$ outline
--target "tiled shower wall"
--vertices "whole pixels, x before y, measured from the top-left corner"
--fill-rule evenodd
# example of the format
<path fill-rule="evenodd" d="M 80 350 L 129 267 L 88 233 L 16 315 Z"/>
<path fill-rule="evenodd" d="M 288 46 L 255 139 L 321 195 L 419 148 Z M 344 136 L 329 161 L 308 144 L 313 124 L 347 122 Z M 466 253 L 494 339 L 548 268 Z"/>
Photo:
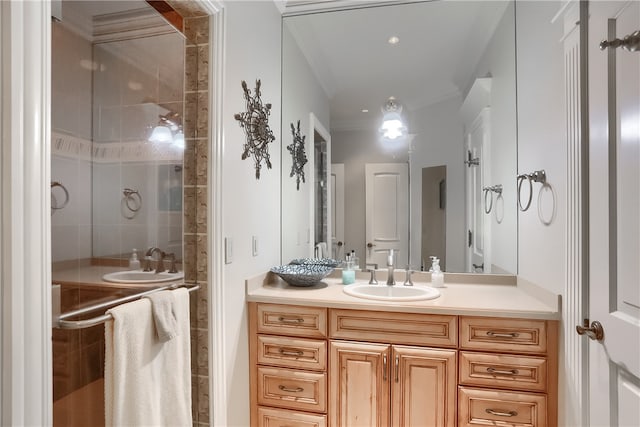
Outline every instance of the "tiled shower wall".
<path fill-rule="evenodd" d="M 185 94 L 184 129 L 186 145 L 184 155 L 184 208 L 185 282 L 196 283 L 201 287 L 192 303 L 191 311 L 192 315 L 192 372 L 193 414 L 194 426 L 208 426 L 210 413 L 209 403 L 208 334 L 208 290 L 207 221 L 208 191 L 209 109 L 209 16 L 193 2 L 172 1 L 168 3 L 184 18 L 184 33 L 187 38 L 185 65 Z"/>

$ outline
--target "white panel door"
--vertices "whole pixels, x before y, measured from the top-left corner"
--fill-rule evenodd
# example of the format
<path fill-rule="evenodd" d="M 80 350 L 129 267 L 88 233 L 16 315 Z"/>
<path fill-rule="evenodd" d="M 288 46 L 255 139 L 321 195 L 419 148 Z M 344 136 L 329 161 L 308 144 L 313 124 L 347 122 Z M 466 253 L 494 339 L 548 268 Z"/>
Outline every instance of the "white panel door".
<path fill-rule="evenodd" d="M 330 191 L 332 200 L 331 221 L 331 225 L 333 223 L 331 240 L 332 244 L 331 253 L 331 257 L 335 259 L 344 259 L 345 254 L 344 249 L 345 245 L 344 236 L 345 207 L 344 190 L 344 164 L 331 164 L 331 174 Z"/>
<path fill-rule="evenodd" d="M 640 426 L 640 51 L 631 52 L 620 47 L 600 50 L 599 45 L 602 40 L 622 39 L 640 29 L 640 1 L 618 2 L 589 2 L 589 51 L 590 195 L 590 224 L 589 311 L 590 321 L 598 321 L 603 325 L 604 337 L 601 341 L 590 340 L 589 353 L 590 425 L 595 426 Z"/>
<path fill-rule="evenodd" d="M 394 249 L 396 267 L 404 268 L 407 264 L 409 243 L 408 180 L 408 163 L 378 163 L 365 165 L 365 177 L 366 207 L 365 223 L 366 231 L 366 257 L 367 263 L 376 263 L 380 268 L 384 268 L 387 264 L 388 249 Z"/>
<path fill-rule="evenodd" d="M 484 172 L 488 169 L 486 164 L 487 158 L 486 154 L 489 137 L 489 108 L 482 109 L 482 111 L 465 132 L 465 149 L 467 154 L 466 185 L 466 208 L 467 242 L 466 267 L 467 272 L 490 272 L 490 263 L 489 259 L 490 251 L 490 221 L 485 219 L 485 212 L 483 188 L 485 184 Z"/>

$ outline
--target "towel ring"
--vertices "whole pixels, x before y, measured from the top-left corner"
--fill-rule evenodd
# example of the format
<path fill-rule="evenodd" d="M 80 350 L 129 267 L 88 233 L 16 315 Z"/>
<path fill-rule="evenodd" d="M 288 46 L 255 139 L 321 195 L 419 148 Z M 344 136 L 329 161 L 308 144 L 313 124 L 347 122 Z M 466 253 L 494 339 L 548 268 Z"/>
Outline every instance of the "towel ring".
<path fill-rule="evenodd" d="M 61 183 L 57 181 L 53 181 L 52 183 L 51 181 L 51 190 L 53 194 L 53 189 L 56 187 L 60 187 L 64 193 L 65 197 L 65 199 L 61 206 L 51 206 L 51 209 L 56 210 L 62 209 L 67 206 L 67 205 L 69 201 L 69 193 L 65 186 Z"/>
<path fill-rule="evenodd" d="M 519 209 L 522 211 L 527 211 L 530 207 L 532 201 L 533 191 L 533 182 L 543 183 L 543 186 L 546 182 L 546 174 L 544 170 L 539 170 L 529 174 L 522 174 L 517 176 L 518 184 L 518 193 L 517 198 Z M 529 184 L 529 195 L 528 200 L 525 206 L 522 205 L 521 191 L 522 185 L 526 178 Z"/>
<path fill-rule="evenodd" d="M 142 205 L 142 198 L 138 191 L 126 187 L 123 191 L 124 197 L 125 207 L 132 212 L 137 212 L 141 209 Z"/>
<path fill-rule="evenodd" d="M 519 208 L 523 212 L 529 209 L 532 199 L 533 188 L 531 179 L 528 174 L 518 175 L 518 195 L 517 200 Z M 521 189 L 522 185 L 525 180 L 527 180 L 529 184 L 529 197 L 525 207 L 523 207 L 522 202 L 521 193 Z"/>
<path fill-rule="evenodd" d="M 484 194 L 484 198 L 485 206 L 484 210 L 487 215 L 492 211 L 493 205 L 493 193 L 495 192 L 499 197 L 502 193 L 503 188 L 501 184 L 490 186 L 483 188 Z M 487 195 L 491 195 L 488 203 L 487 199 Z"/>

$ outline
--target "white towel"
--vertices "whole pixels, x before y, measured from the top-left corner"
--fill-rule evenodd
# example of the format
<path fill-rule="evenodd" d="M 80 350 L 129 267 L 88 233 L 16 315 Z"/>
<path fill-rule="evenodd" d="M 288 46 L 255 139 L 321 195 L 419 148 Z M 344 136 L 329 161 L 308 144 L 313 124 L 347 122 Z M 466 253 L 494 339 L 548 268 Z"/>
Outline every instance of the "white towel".
<path fill-rule="evenodd" d="M 189 325 L 189 295 L 186 288 L 175 289 L 175 305 L 179 331 L 178 338 L 162 343 L 156 335 L 150 300 L 145 298 L 113 308 L 109 311 L 115 320 L 105 323 L 105 410 L 106 426 L 192 426 L 191 397 L 190 336 Z"/>
<path fill-rule="evenodd" d="M 161 342 L 169 341 L 179 335 L 178 325 L 175 304 L 176 306 L 175 293 L 172 291 L 167 290 L 155 292 L 147 296 L 150 300 L 152 304 L 152 312 L 158 337 Z"/>

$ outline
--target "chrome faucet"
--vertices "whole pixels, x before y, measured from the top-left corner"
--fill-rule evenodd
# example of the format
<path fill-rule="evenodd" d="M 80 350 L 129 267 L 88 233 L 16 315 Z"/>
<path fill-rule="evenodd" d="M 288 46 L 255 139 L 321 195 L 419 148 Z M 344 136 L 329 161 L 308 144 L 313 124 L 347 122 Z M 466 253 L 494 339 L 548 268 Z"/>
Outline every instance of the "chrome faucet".
<path fill-rule="evenodd" d="M 412 279 L 412 275 L 414 272 L 409 265 L 406 266 L 404 286 L 413 286 L 414 284 Z"/>
<path fill-rule="evenodd" d="M 174 253 L 167 253 L 166 255 L 165 253 L 165 258 L 168 258 L 171 262 L 170 261 L 170 266 L 168 272 L 169 273 L 178 273 L 178 271 L 176 267 L 176 258 Z"/>
<path fill-rule="evenodd" d="M 152 271 L 151 267 L 150 262 L 154 254 L 158 253 L 159 257 L 157 263 L 155 273 L 160 273 L 165 271 L 164 264 L 163 259 L 164 261 L 165 254 L 160 248 L 154 247 L 150 247 L 147 251 L 145 255 L 145 266 L 143 271 Z"/>
<path fill-rule="evenodd" d="M 378 268 L 378 264 L 376 263 L 365 263 L 365 268 L 366 268 L 370 266 L 374 268 L 367 270 L 371 273 L 369 284 L 373 285 L 377 285 L 379 283 L 378 282 L 375 275 L 376 269 Z"/>
<path fill-rule="evenodd" d="M 389 249 L 389 254 L 387 258 L 387 263 L 388 271 L 387 280 L 386 284 L 389 286 L 393 286 L 396 284 L 394 276 L 394 249 Z"/>

